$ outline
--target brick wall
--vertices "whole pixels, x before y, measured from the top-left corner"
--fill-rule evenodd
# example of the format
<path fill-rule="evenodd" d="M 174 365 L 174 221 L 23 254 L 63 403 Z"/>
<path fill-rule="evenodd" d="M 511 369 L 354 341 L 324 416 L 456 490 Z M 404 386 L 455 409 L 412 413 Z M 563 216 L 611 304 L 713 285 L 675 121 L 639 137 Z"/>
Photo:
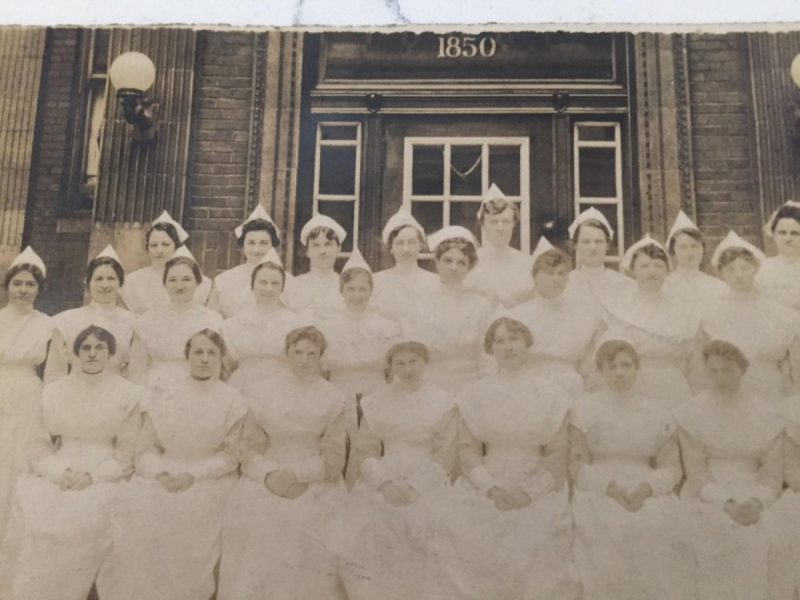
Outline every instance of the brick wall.
<path fill-rule="evenodd" d="M 241 262 L 241 256 L 232 230 L 246 217 L 247 180 L 252 96 L 253 42 L 255 33 L 200 32 L 197 41 L 197 63 L 193 120 L 193 139 L 190 149 L 186 223 L 191 235 L 188 245 L 200 263 L 205 273 L 212 277 L 217 273 Z"/>
<path fill-rule="evenodd" d="M 761 242 L 761 218 L 753 177 L 753 139 L 751 125 L 751 101 L 747 41 L 744 34 L 729 34 L 724 36 L 702 35 L 689 35 L 688 40 L 688 52 L 692 139 L 693 144 L 698 225 L 712 238 L 712 246 L 731 229 L 755 242 Z"/>

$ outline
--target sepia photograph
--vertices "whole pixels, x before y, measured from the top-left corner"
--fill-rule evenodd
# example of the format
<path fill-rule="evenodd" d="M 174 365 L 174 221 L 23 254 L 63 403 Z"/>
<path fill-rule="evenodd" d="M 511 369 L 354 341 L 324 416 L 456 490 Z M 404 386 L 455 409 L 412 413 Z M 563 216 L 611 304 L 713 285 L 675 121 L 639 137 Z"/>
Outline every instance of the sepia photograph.
<path fill-rule="evenodd" d="M 0 26 L 0 528 L 0 600 L 799 600 L 800 576 L 800 30 L 657 31 L 523 26 L 247 27 L 109 26 Z M 385 2 L 390 17 L 402 18 L 399 2 Z"/>

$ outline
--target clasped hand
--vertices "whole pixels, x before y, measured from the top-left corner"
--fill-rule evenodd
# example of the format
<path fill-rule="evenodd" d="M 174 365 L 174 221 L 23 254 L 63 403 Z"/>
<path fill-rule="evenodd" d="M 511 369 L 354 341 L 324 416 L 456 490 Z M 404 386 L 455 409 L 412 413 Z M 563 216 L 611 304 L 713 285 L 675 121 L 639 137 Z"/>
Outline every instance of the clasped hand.
<path fill-rule="evenodd" d="M 168 492 L 173 493 L 184 491 L 193 485 L 194 481 L 194 477 L 188 473 L 182 473 L 177 475 L 173 475 L 166 473 L 161 473 L 155 478 Z"/>
<path fill-rule="evenodd" d="M 488 490 L 487 495 L 494 503 L 497 509 L 503 511 L 518 510 L 532 504 L 532 497 L 519 488 L 512 491 L 507 490 L 498 486 L 494 486 Z"/>
<path fill-rule="evenodd" d="M 404 482 L 396 483 L 392 481 L 385 481 L 378 489 L 386 501 L 396 507 L 409 505 L 415 502 L 421 495 L 412 487 Z"/>
<path fill-rule="evenodd" d="M 724 507 L 724 511 L 736 522 L 745 526 L 756 524 L 760 519 L 760 515 L 763 508 L 761 501 L 756 498 L 751 498 L 744 502 L 738 502 L 732 499 L 728 500 Z"/>
<path fill-rule="evenodd" d="M 646 499 L 650 498 L 653 494 L 653 490 L 650 484 L 645 482 L 640 484 L 630 493 L 617 484 L 613 480 L 608 486 L 606 493 L 607 496 L 613 499 L 624 508 L 630 512 L 636 512 L 641 509 Z"/>
<path fill-rule="evenodd" d="M 308 487 L 308 483 L 299 482 L 293 470 L 286 467 L 286 469 L 270 472 L 265 479 L 264 485 L 269 491 L 278 496 L 288 499 L 293 499 L 298 497 L 304 493 Z"/>
<path fill-rule="evenodd" d="M 84 489 L 92 484 L 93 480 L 91 476 L 88 472 L 73 471 L 70 469 L 66 469 L 63 474 L 59 482 L 59 486 L 62 491 L 70 490 L 75 491 Z"/>

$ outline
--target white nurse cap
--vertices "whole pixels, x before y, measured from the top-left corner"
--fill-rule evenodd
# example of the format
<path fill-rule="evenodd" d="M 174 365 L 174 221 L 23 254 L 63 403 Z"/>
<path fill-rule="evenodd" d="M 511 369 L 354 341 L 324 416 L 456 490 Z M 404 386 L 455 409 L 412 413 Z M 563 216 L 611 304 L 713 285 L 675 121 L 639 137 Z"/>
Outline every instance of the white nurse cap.
<path fill-rule="evenodd" d="M 767 221 L 764 226 L 764 234 L 768 237 L 773 237 L 774 235 L 772 229 L 776 218 L 781 208 L 787 207 L 791 207 L 795 208 L 800 209 L 800 202 L 788 200 L 779 208 L 772 213 Z"/>
<path fill-rule="evenodd" d="M 492 183 L 492 184 L 483 197 L 482 201 L 476 216 L 480 220 L 484 213 L 486 203 L 495 200 L 501 199 L 505 199 L 505 195 L 496 184 Z"/>
<path fill-rule="evenodd" d="M 111 244 L 108 244 L 94 259 L 105 258 L 110 258 L 114 260 L 121 265 L 122 261 L 116 252 Z"/>
<path fill-rule="evenodd" d="M 197 261 L 193 255 L 187 247 L 184 245 L 177 249 L 171 258 L 176 258 L 181 257 L 188 258 L 197 263 Z"/>
<path fill-rule="evenodd" d="M 414 227 L 424 238 L 426 233 L 421 225 L 411 214 L 406 208 L 400 207 L 396 213 L 390 217 L 382 231 L 382 239 L 383 243 L 388 245 L 391 233 L 406 226 Z"/>
<path fill-rule="evenodd" d="M 367 262 L 366 262 L 358 248 L 354 248 L 348 260 L 341 270 L 342 275 L 345 271 L 356 268 L 360 268 L 365 270 L 370 273 L 372 272 Z"/>
<path fill-rule="evenodd" d="M 479 246 L 473 234 L 467 229 L 461 226 L 448 226 L 430 235 L 428 239 L 428 245 L 431 252 L 435 252 L 436 248 L 443 242 L 450 239 L 462 238 L 472 243 L 475 248 Z"/>
<path fill-rule="evenodd" d="M 258 204 L 256 208 L 252 211 L 245 221 L 234 229 L 234 232 L 238 240 L 242 237 L 244 225 L 249 222 L 257 220 L 263 220 L 273 225 L 278 236 L 280 239 L 280 232 L 277 226 L 262 205 Z"/>
<path fill-rule="evenodd" d="M 40 256 L 34 252 L 31 246 L 27 246 L 20 254 L 16 256 L 10 264 L 9 267 L 13 267 L 18 265 L 27 264 L 37 267 L 41 271 L 43 276 L 46 276 L 46 268 L 44 263 Z"/>
<path fill-rule="evenodd" d="M 700 232 L 700 230 L 696 224 L 681 210 L 679 212 L 666 240 L 666 245 L 669 246 L 672 239 L 677 233 L 688 230 Z"/>
<path fill-rule="evenodd" d="M 539 240 L 531 256 L 531 264 L 535 264 L 536 260 L 543 254 L 548 251 L 556 249 L 543 234 L 539 239 Z"/>
<path fill-rule="evenodd" d="M 280 257 L 273 246 L 267 253 L 259 262 L 259 264 L 272 263 L 283 268 L 283 265 L 281 261 Z"/>
<path fill-rule="evenodd" d="M 715 250 L 711 259 L 711 264 L 714 269 L 719 269 L 719 260 L 722 253 L 729 248 L 742 248 L 751 252 L 760 264 L 766 257 L 764 253 L 757 247 L 743 239 L 733 231 L 729 231 L 728 235 L 720 243 Z"/>
<path fill-rule="evenodd" d="M 668 252 L 664 246 L 656 240 L 651 237 L 648 232 L 643 238 L 629 247 L 626 251 L 620 263 L 620 268 L 626 271 L 630 270 L 633 260 L 634 255 L 641 249 L 650 246 L 654 246 L 661 249 L 668 257 Z M 671 263 L 668 258 L 669 267 L 671 268 Z"/>
<path fill-rule="evenodd" d="M 579 214 L 568 228 L 570 239 L 574 238 L 576 232 L 583 223 L 589 220 L 596 220 L 605 228 L 609 235 L 609 238 L 613 240 L 614 232 L 606 217 L 599 210 L 594 207 L 591 207 Z"/>
<path fill-rule="evenodd" d="M 184 243 L 188 239 L 189 235 L 179 222 L 174 220 L 166 210 L 164 210 L 159 217 L 151 222 L 151 227 L 158 223 L 164 223 L 171 224 L 177 231 L 179 242 Z"/>
<path fill-rule="evenodd" d="M 300 239 L 302 245 L 306 247 L 309 234 L 314 229 L 320 227 L 325 227 L 335 232 L 340 244 L 343 243 L 347 235 L 345 229 L 333 219 L 324 215 L 317 214 L 308 221 L 301 230 Z"/>

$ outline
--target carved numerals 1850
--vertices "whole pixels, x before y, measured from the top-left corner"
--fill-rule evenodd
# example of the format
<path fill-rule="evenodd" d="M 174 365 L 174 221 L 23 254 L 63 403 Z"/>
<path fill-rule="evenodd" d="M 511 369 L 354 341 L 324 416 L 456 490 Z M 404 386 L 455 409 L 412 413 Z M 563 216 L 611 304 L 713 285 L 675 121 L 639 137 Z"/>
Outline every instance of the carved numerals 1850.
<path fill-rule="evenodd" d="M 477 36 L 457 35 L 450 35 L 448 36 L 438 36 L 439 46 L 438 58 L 472 58 L 480 55 L 488 58 L 495 55 L 497 48 L 496 40 L 492 37 L 487 36 L 478 38 Z"/>

